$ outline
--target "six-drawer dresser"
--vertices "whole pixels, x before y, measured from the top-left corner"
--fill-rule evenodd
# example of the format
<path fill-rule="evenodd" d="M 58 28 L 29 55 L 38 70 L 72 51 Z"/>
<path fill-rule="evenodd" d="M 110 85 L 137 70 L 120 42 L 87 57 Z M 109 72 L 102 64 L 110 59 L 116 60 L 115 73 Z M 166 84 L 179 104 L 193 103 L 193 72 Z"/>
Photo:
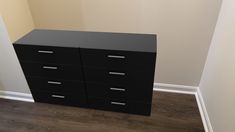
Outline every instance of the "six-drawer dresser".
<path fill-rule="evenodd" d="M 34 30 L 29 33 L 14 43 L 14 47 L 35 102 L 40 102 L 67 105 L 91 108 L 105 110 L 122 112 L 145 115 L 151 115 L 151 110 L 152 96 L 156 57 L 156 35 L 150 34 L 136 34 L 118 33 L 96 32 L 74 31 L 50 30 Z"/>

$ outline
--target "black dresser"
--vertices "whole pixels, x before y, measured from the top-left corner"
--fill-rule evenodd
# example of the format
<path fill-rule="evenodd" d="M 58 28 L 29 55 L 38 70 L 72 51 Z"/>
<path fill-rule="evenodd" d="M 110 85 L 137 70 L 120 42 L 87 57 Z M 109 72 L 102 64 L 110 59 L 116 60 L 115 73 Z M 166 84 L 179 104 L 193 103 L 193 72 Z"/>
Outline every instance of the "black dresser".
<path fill-rule="evenodd" d="M 109 33 L 101 32 L 67 31 L 57 30 L 33 30 L 13 44 L 27 81 L 35 101 L 40 102 L 67 105 L 91 108 L 137 114 L 146 115 L 150 115 L 151 111 L 152 96 L 156 57 L 156 35 L 146 34 Z"/>

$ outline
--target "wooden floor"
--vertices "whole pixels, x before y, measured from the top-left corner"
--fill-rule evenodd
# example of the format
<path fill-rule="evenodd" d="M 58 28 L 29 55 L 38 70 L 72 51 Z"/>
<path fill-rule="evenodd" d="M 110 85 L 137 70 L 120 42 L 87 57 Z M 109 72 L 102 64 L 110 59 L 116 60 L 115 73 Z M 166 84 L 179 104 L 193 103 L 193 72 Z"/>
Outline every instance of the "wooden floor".
<path fill-rule="evenodd" d="M 0 100 L 0 132 L 204 132 L 202 123 L 196 101 L 195 97 L 192 95 L 177 94 L 173 93 L 155 92 L 153 101 L 152 114 L 150 117 L 146 116 L 133 115 L 120 113 L 110 112 L 88 109 L 53 105 L 37 103 L 31 103 L 1 99 Z"/>

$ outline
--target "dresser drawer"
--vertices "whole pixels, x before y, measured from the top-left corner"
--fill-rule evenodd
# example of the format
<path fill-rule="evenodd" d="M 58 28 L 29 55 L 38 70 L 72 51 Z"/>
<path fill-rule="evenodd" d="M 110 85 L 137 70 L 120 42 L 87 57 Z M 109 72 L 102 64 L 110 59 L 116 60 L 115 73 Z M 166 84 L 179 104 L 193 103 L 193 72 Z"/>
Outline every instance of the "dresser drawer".
<path fill-rule="evenodd" d="M 90 108 L 100 109 L 103 110 L 107 110 L 119 112 L 131 113 L 133 114 L 150 115 L 151 113 L 151 104 L 149 103 L 145 103 L 133 102 L 125 101 L 109 100 L 105 100 L 94 98 L 89 98 L 88 100 L 88 104 Z"/>
<path fill-rule="evenodd" d="M 110 87 L 108 84 L 96 83 L 86 83 L 87 89 L 87 91 L 88 97 L 93 98 L 100 98 L 104 99 L 109 98 L 122 99 L 126 99 L 127 93 L 128 90 L 127 90 L 123 88 L 114 87 Z"/>
<path fill-rule="evenodd" d="M 144 69 L 149 68 L 155 65 L 156 54 L 154 53 L 137 52 L 125 51 L 104 50 L 90 49 L 83 49 L 82 47 L 81 52 L 81 53 L 83 64 L 84 66 L 93 67 L 112 68 L 116 68 L 125 70 L 126 69 L 134 69 L 132 68 L 139 69 Z"/>
<path fill-rule="evenodd" d="M 130 77 L 129 72 L 117 70 L 112 70 L 97 68 L 84 68 L 85 78 L 87 82 L 99 82 L 103 83 L 108 82 L 122 83 L 127 83 L 129 81 Z"/>
<path fill-rule="evenodd" d="M 107 85 L 100 83 L 86 83 L 87 96 L 93 98 L 104 98 L 102 99 L 106 98 L 107 91 L 106 88 L 107 90 Z"/>
<path fill-rule="evenodd" d="M 151 102 L 152 100 L 152 88 L 150 89 L 149 87 L 154 87 L 150 84 L 146 84 L 143 82 L 138 83 L 138 82 L 131 84 L 122 85 L 122 84 L 101 83 L 93 83 L 89 82 L 91 83 L 86 83 L 87 93 L 89 98 L 93 98 L 108 99 L 124 99 L 130 101 L 147 102 Z"/>
<path fill-rule="evenodd" d="M 77 106 L 86 106 L 87 103 L 85 94 L 77 93 L 70 94 L 62 93 L 58 93 L 54 92 L 56 93 L 48 92 L 43 92 L 32 90 L 31 91 L 33 95 L 34 100 L 37 102 L 49 103 L 56 104 L 66 105 Z"/>
<path fill-rule="evenodd" d="M 97 68 L 89 67 L 85 67 L 84 70 L 85 76 L 85 80 L 89 82 L 100 82 L 105 83 L 107 82 L 121 84 L 125 84 L 142 82 L 144 81 L 148 83 L 152 83 L 153 80 L 149 79 L 154 77 L 154 72 L 151 71 L 153 70 L 145 69 L 141 69 L 137 70 L 135 69 L 121 70 L 113 68 L 108 69 L 104 68 Z"/>
<path fill-rule="evenodd" d="M 25 75 L 28 76 L 45 77 L 53 78 L 58 79 L 64 79 L 79 80 L 83 80 L 81 69 L 82 68 L 78 65 L 67 65 L 51 64 L 33 63 L 29 63 L 21 62 L 21 65 Z"/>
<path fill-rule="evenodd" d="M 85 91 L 85 87 L 83 82 L 79 81 L 71 81 L 58 79 L 48 78 L 29 77 L 28 77 L 27 76 L 27 81 L 30 88 L 30 89 L 39 91 L 52 92 L 69 93 L 73 93 L 86 94 Z"/>
<path fill-rule="evenodd" d="M 59 47 L 41 46 L 36 46 L 24 45 L 14 44 L 14 47 L 18 57 L 20 61 L 35 62 L 51 63 L 70 64 L 80 64 L 80 60 L 79 49 L 77 48 L 71 48 Z"/>

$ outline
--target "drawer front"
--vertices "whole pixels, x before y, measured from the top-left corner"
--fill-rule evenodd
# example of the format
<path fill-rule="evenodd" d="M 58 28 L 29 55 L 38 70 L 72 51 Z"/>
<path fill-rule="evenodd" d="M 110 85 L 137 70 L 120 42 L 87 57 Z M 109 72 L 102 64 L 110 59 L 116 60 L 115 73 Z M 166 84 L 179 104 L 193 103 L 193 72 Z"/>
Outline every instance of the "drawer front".
<path fill-rule="evenodd" d="M 87 88 L 88 97 L 93 98 L 100 98 L 104 99 L 108 98 L 121 99 L 126 99 L 127 94 L 129 91 L 124 88 L 116 87 L 112 87 L 107 84 L 95 83 L 88 83 L 86 84 Z"/>
<path fill-rule="evenodd" d="M 144 69 L 149 68 L 155 65 L 156 54 L 154 53 L 135 52 L 123 51 L 106 50 L 86 49 L 81 49 L 81 53 L 83 64 L 84 66 L 108 68 L 113 68 L 123 70 L 132 68 L 139 69 Z"/>
<path fill-rule="evenodd" d="M 30 88 L 30 89 L 39 91 L 52 92 L 69 93 L 73 93 L 86 94 L 85 91 L 85 87 L 83 82 L 79 81 L 70 81 L 58 79 L 48 78 L 43 78 L 31 77 L 27 77 L 27 81 Z"/>
<path fill-rule="evenodd" d="M 94 68 L 88 67 L 84 68 L 86 82 L 102 82 L 107 83 L 105 82 L 121 84 L 137 83 L 142 82 L 153 83 L 154 71 L 153 71 L 149 69 L 143 69 L 137 70 L 133 69 L 123 70 L 117 70 L 113 68 L 108 69 L 102 68 Z"/>
<path fill-rule="evenodd" d="M 79 80 L 83 80 L 81 69 L 82 68 L 78 65 L 68 65 L 50 64 L 32 63 L 27 63 L 21 62 L 21 65 L 25 75 L 28 76 L 45 77 L 55 78 L 60 79 L 64 79 Z"/>
<path fill-rule="evenodd" d="M 130 102 L 126 101 L 110 100 L 105 100 L 93 98 L 89 98 L 88 101 L 89 107 L 92 108 L 104 110 L 108 110 L 112 111 L 121 112 L 130 113 L 134 114 L 149 115 L 151 114 L 151 104 L 149 103 Z"/>
<path fill-rule="evenodd" d="M 75 93 L 71 94 L 61 93 L 57 93 L 43 92 L 32 90 L 31 91 L 33 95 L 34 100 L 37 102 L 47 103 L 58 104 L 64 105 L 79 106 L 86 106 L 87 103 L 86 99 L 85 94 Z"/>
<path fill-rule="evenodd" d="M 86 81 L 89 82 L 112 82 L 123 83 L 127 83 L 130 78 L 128 73 L 125 71 L 110 70 L 106 69 L 92 68 L 84 68 L 85 76 Z"/>
<path fill-rule="evenodd" d="M 105 98 L 107 93 L 106 92 L 107 86 L 105 84 L 95 83 L 86 83 L 87 95 L 88 97 L 97 98 Z"/>
<path fill-rule="evenodd" d="M 127 85 L 116 84 L 106 83 L 107 84 L 101 83 L 88 83 L 86 84 L 87 88 L 87 93 L 89 98 L 93 98 L 108 99 L 118 99 L 122 100 L 122 99 L 130 101 L 147 102 L 149 102 L 148 103 L 152 101 L 152 98 L 153 84 L 143 84 L 145 83 L 137 84 L 135 83 Z"/>
<path fill-rule="evenodd" d="M 15 44 L 14 47 L 17 55 L 20 61 L 35 62 L 51 63 L 70 64 L 80 64 L 80 60 L 79 49 L 77 48 L 69 48 L 59 47 L 41 46 L 35 46 L 23 45 Z"/>

